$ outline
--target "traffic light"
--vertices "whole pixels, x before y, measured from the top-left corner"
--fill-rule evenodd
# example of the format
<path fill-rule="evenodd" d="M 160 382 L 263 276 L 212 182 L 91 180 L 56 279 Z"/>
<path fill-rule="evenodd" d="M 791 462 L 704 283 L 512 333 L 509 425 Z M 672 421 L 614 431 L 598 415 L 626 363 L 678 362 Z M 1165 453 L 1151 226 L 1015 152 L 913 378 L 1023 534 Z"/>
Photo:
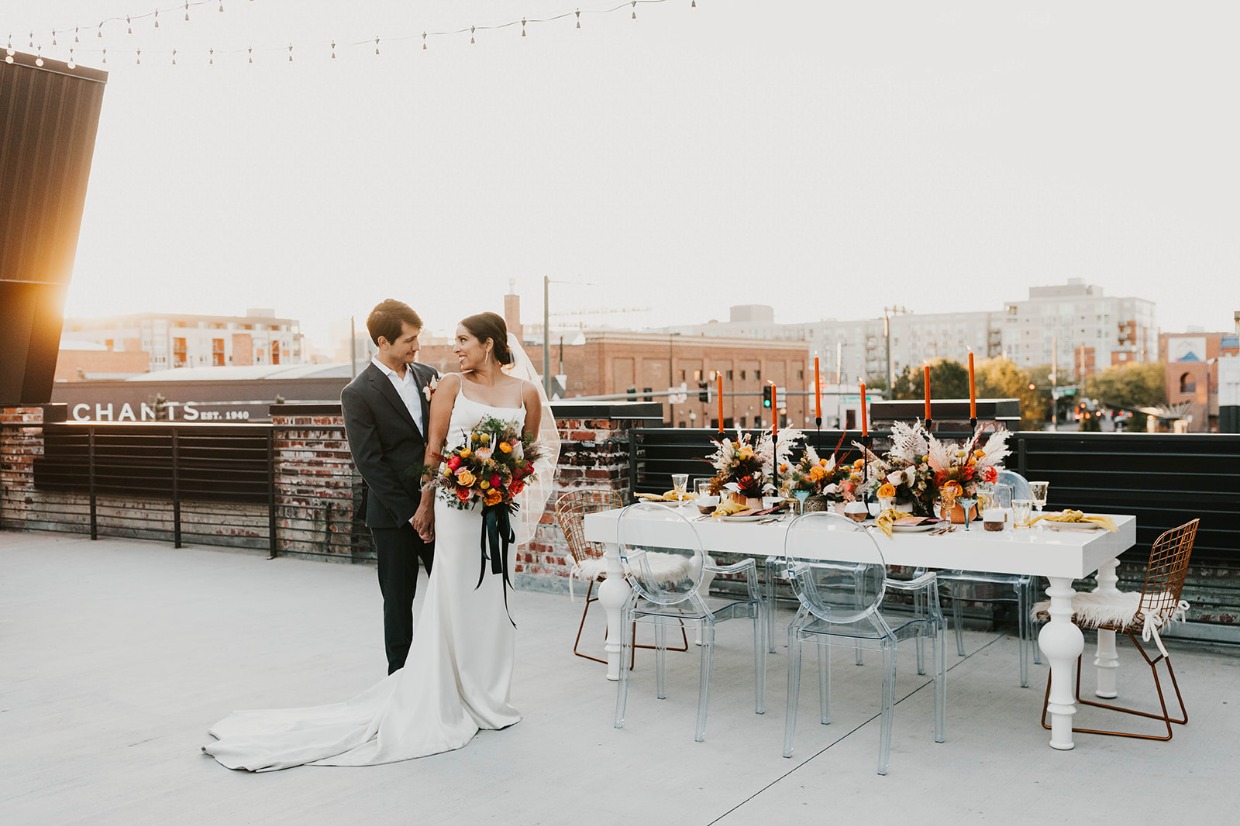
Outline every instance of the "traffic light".
<path fill-rule="evenodd" d="M 636 401 L 637 399 L 636 392 L 637 390 L 635 386 L 630 386 L 625 389 L 628 395 L 628 401 Z"/>
<path fill-rule="evenodd" d="M 708 382 L 702 381 L 698 381 L 698 387 L 699 391 L 698 396 L 700 402 L 705 403 L 710 403 L 710 387 Z"/>
<path fill-rule="evenodd" d="M 771 385 L 766 385 L 762 388 L 763 394 L 763 407 L 768 409 L 772 407 L 774 387 Z"/>
<path fill-rule="evenodd" d="M 643 387 L 644 401 L 650 402 L 653 401 L 653 387 Z"/>

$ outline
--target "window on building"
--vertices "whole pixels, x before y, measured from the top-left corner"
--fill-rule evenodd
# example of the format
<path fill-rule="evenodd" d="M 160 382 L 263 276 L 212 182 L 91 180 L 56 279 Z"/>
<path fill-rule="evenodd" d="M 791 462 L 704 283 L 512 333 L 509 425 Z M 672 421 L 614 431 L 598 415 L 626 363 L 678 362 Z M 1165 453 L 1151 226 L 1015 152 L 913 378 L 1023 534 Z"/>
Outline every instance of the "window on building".
<path fill-rule="evenodd" d="M 741 370 L 740 373 L 740 380 L 745 381 L 747 378 L 747 371 L 745 370 Z"/>
<path fill-rule="evenodd" d="M 212 339 L 212 362 L 213 366 L 225 366 L 225 360 L 224 339 Z"/>
<path fill-rule="evenodd" d="M 702 381 L 702 369 L 695 369 L 693 372 L 693 377 L 694 381 Z"/>
<path fill-rule="evenodd" d="M 726 377 L 729 381 L 733 380 L 734 376 L 733 370 L 731 369 L 730 369 L 726 371 Z"/>
<path fill-rule="evenodd" d="M 754 375 L 755 381 L 759 382 L 762 380 L 761 371 L 759 368 L 754 371 Z M 743 379 L 743 373 L 742 376 Z"/>
<path fill-rule="evenodd" d="M 173 357 L 172 362 L 175 367 L 182 367 L 187 365 L 187 340 L 184 338 L 173 338 Z"/>
<path fill-rule="evenodd" d="M 1182 394 L 1196 393 L 1195 381 L 1191 374 L 1186 372 L 1186 373 L 1181 374 L 1179 381 L 1179 392 Z"/>

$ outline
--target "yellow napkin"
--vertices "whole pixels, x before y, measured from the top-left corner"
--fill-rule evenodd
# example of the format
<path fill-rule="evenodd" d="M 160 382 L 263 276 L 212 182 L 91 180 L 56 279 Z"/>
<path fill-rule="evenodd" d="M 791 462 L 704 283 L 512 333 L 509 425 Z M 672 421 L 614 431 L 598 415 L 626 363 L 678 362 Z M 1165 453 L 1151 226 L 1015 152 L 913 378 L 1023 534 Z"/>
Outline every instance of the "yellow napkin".
<path fill-rule="evenodd" d="M 725 516 L 736 515 L 750 510 L 745 503 L 737 502 L 729 499 L 725 499 L 719 503 L 712 515 L 713 518 L 720 518 Z"/>
<path fill-rule="evenodd" d="M 1116 532 L 1117 528 L 1114 522 L 1109 517 L 1102 515 L 1088 515 L 1078 510 L 1069 509 L 1057 514 L 1047 514 L 1036 517 L 1031 521 L 1031 525 L 1042 519 L 1049 522 L 1064 523 L 1079 523 L 1086 522 L 1095 524 L 1111 532 Z"/>
<path fill-rule="evenodd" d="M 899 519 L 909 515 L 894 508 L 888 508 L 876 517 L 876 524 L 889 538 L 893 537 L 893 525 Z"/>

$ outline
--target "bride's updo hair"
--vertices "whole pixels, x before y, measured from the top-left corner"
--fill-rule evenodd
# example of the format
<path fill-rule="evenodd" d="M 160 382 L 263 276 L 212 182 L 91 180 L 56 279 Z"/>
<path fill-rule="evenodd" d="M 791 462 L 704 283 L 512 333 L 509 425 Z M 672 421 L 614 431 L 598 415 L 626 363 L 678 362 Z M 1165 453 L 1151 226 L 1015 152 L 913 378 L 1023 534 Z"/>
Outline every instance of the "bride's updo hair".
<path fill-rule="evenodd" d="M 492 353 L 498 364 L 505 365 L 513 363 L 513 357 L 507 343 L 507 330 L 505 320 L 499 315 L 493 312 L 484 312 L 464 318 L 460 323 L 474 336 L 481 342 L 485 342 L 488 338 L 492 340 L 494 347 Z"/>

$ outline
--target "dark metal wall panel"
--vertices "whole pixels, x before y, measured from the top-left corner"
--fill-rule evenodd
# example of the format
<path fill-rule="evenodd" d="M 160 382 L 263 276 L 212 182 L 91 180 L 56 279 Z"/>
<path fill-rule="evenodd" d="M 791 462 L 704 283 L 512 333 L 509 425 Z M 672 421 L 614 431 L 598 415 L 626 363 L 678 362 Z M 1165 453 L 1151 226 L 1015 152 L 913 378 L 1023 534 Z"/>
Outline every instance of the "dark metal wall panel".
<path fill-rule="evenodd" d="M 0 63 L 0 332 L 0 404 L 41 403 L 49 400 L 61 330 L 63 297 L 72 273 L 107 73 L 46 59 L 38 66 L 34 55 L 16 53 Z"/>

